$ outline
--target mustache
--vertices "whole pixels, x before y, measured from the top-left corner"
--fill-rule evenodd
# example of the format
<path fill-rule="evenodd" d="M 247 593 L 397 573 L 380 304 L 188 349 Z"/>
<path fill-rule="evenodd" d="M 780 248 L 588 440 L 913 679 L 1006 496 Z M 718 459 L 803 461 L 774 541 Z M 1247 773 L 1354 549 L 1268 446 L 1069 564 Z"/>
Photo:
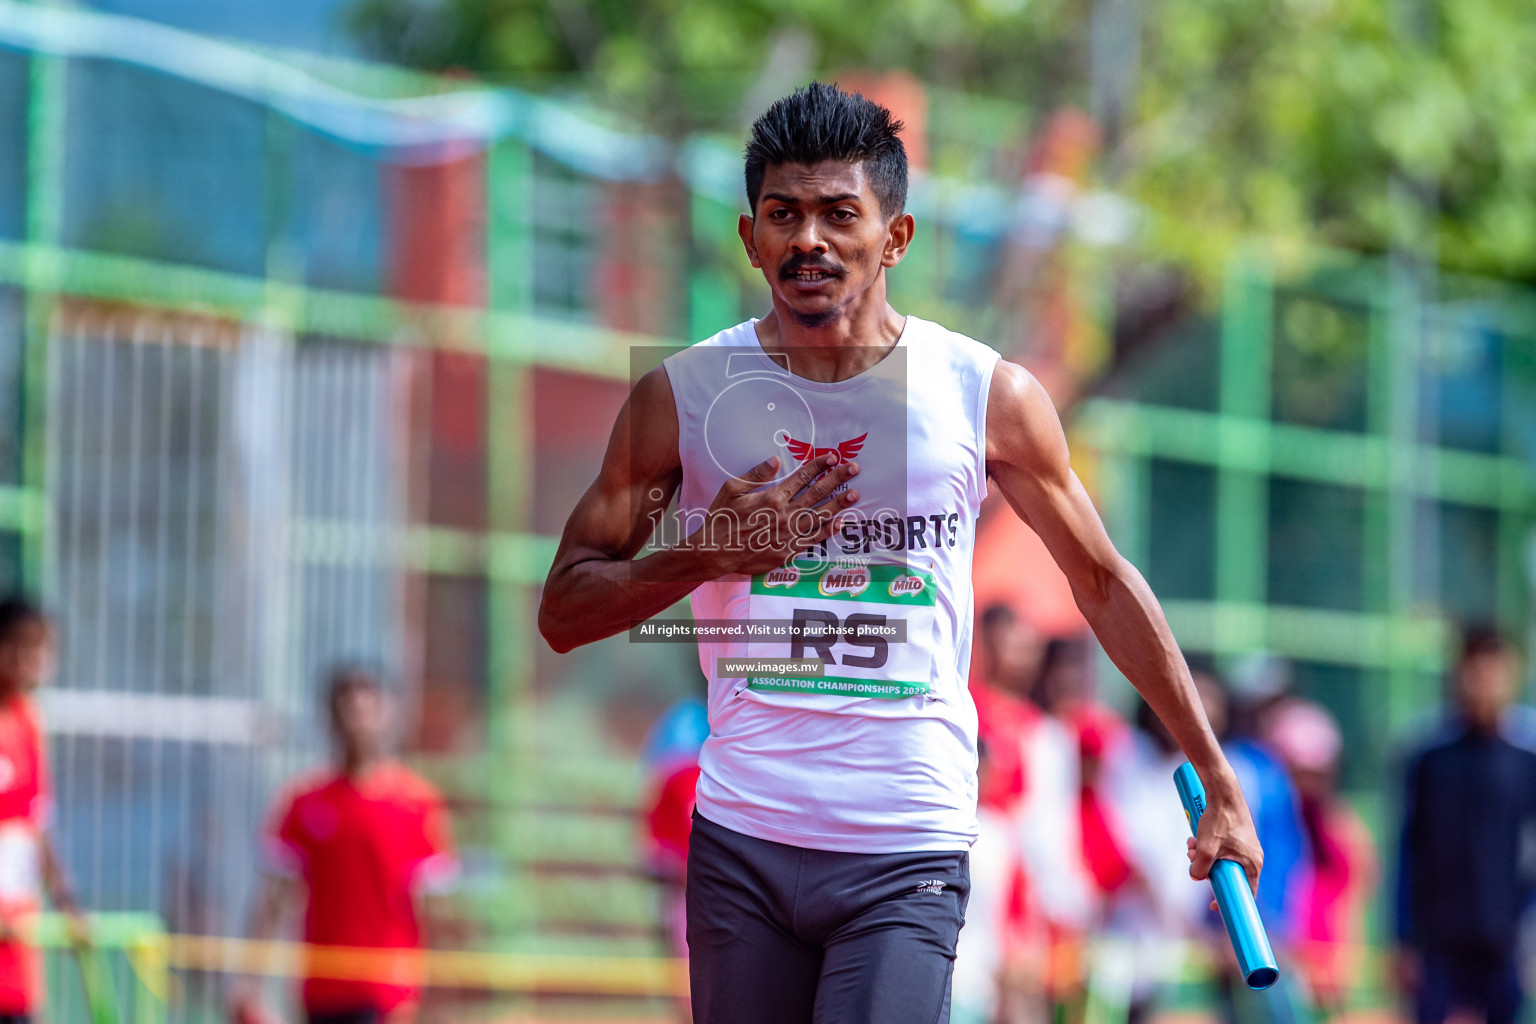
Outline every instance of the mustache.
<path fill-rule="evenodd" d="M 831 274 L 843 274 L 843 269 L 823 257 L 814 255 L 797 255 L 785 263 L 781 269 L 781 277 L 791 277 L 804 270 L 816 270 Z"/>

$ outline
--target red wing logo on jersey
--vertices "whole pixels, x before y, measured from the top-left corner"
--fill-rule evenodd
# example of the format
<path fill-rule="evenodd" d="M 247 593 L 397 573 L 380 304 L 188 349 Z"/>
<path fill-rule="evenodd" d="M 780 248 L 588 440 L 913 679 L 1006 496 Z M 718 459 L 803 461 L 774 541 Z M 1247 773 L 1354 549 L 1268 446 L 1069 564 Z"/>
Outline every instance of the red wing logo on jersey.
<path fill-rule="evenodd" d="M 809 443 L 789 437 L 786 442 L 791 454 L 801 464 L 832 454 L 837 456 L 837 462 L 833 465 L 839 465 L 851 461 L 860 453 L 868 436 L 867 432 L 857 437 L 843 441 L 836 448 L 814 447 Z"/>

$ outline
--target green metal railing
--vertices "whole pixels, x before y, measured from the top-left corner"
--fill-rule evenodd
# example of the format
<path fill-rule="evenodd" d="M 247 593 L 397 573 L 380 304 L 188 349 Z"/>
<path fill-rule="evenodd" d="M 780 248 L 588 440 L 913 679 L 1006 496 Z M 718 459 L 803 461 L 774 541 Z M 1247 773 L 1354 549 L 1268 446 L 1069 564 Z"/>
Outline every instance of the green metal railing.
<path fill-rule="evenodd" d="M 1101 496 L 1112 531 L 1129 558 L 1146 568 L 1159 546 L 1197 530 L 1171 509 L 1156 512 L 1150 484 L 1154 464 L 1187 466 L 1215 478 L 1208 518 L 1215 565 L 1204 597 L 1163 598 L 1175 634 L 1189 653 L 1213 655 L 1227 669 L 1251 652 L 1267 651 L 1317 669 L 1310 693 L 1335 710 L 1351 738 L 1349 782 L 1372 809 L 1392 747 L 1438 697 L 1458 628 L 1467 619 L 1492 620 L 1523 642 L 1530 636 L 1532 605 L 1526 553 L 1536 521 L 1536 472 L 1520 438 L 1519 418 L 1536 394 L 1536 376 L 1520 371 L 1518 360 L 1536 348 L 1529 293 L 1446 279 L 1443 291 L 1472 293 L 1470 303 L 1454 303 L 1407 281 L 1394 265 L 1319 253 L 1283 277 L 1273 268 L 1279 257 L 1258 244 L 1231 259 L 1223 301 L 1212 408 L 1203 409 L 1094 397 L 1082 403 L 1075 420 L 1076 437 L 1100 453 Z M 1278 304 L 1304 299 L 1347 307 L 1350 325 L 1349 387 L 1364 392 L 1357 430 L 1286 421 L 1272 395 L 1277 345 Z M 1439 384 L 1425 354 L 1434 337 L 1484 329 L 1498 333 L 1499 363 L 1493 370 L 1500 438 L 1494 451 L 1454 447 L 1433 434 L 1423 393 Z M 1472 612 L 1457 607 L 1436 570 L 1442 558 L 1467 559 L 1468 551 L 1442 551 L 1440 509 L 1468 509 L 1489 520 L 1493 607 Z M 1337 553 L 1337 564 L 1298 570 L 1271 562 L 1288 554 L 1274 540 L 1272 491 L 1281 486 L 1334 497 L 1336 506 L 1359 510 L 1358 518 L 1320 515 L 1311 532 Z M 1273 597 L 1276 570 L 1311 572 L 1310 604 L 1301 607 Z M 1470 327 L 1455 318 L 1470 309 L 1482 316 Z"/>
<path fill-rule="evenodd" d="M 89 946 L 84 949 L 75 948 L 62 914 L 41 914 L 33 926 L 31 940 L 43 951 L 55 1004 L 62 992 L 73 988 L 89 993 L 86 1002 L 94 1024 L 162 1024 L 173 984 L 166 955 L 167 936 L 162 922 L 153 915 L 130 913 L 92 914 L 89 919 Z"/>

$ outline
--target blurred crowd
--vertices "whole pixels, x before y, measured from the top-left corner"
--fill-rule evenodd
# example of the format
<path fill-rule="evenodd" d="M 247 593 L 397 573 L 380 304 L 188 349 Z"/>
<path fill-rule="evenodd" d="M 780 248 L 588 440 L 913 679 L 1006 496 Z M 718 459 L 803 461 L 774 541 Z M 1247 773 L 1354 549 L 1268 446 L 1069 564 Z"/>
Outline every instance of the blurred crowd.
<path fill-rule="evenodd" d="M 1266 856 L 1257 902 L 1281 962 L 1282 982 L 1262 994 L 1243 986 L 1206 886 L 1189 880 L 1188 825 L 1171 779 L 1183 756 L 1157 718 L 1142 704 L 1127 719 L 1101 702 L 1095 688 L 1096 649 L 1083 639 L 1046 639 L 1005 606 L 982 613 L 971 688 L 979 717 L 979 837 L 970 854 L 971 894 L 955 967 L 952 1018 L 957 1024 L 1133 1024 L 1166 1007 L 1173 982 L 1207 986 L 1222 1024 L 1292 1024 L 1359 1008 L 1353 996 L 1388 975 L 1397 983 L 1405 1016 L 1424 1024 L 1514 1024 L 1523 1007 L 1522 960 L 1536 917 L 1536 712 L 1517 703 L 1523 676 L 1519 651 L 1496 630 L 1467 629 L 1448 681 L 1446 700 L 1403 745 L 1389 780 L 1397 794 L 1379 835 L 1392 837 L 1383 850 L 1338 788 L 1345 735 L 1326 708 L 1295 693 L 1288 664 L 1269 655 L 1243 659 L 1223 677 L 1201 662 L 1191 664 L 1194 684 L 1248 799 Z M 417 1017 L 422 966 L 414 951 L 445 939 L 428 933 L 436 897 L 450 889 L 458 867 L 444 803 L 433 787 L 392 758 L 388 687 L 367 669 L 342 665 L 323 686 L 333 756 L 283 789 L 260 838 L 266 877 L 252 916 L 251 935 L 262 942 L 292 933 L 309 945 L 301 1001 L 310 1024 L 403 1024 Z M 53 851 L 46 752 L 32 695 L 51 673 L 54 631 L 38 606 L 13 597 L 0 602 L 0 1023 L 28 1021 L 42 998 L 29 929 L 46 897 L 72 916 L 72 942 L 91 942 Z M 661 920 L 675 955 L 687 957 L 683 900 L 698 751 L 709 732 L 705 702 L 699 695 L 675 704 L 654 726 L 642 756 L 651 798 L 643 819 L 647 860 L 662 893 Z M 254 981 L 235 979 L 231 1018 L 252 1023 L 273 1020 Z M 1389 941 L 1367 943 L 1367 907 L 1375 902 L 1390 919 Z M 348 965 L 322 963 L 326 946 L 378 954 Z"/>
<path fill-rule="evenodd" d="M 1204 986 L 1222 1024 L 1287 1024 L 1337 1016 L 1363 1004 L 1357 997 L 1390 974 L 1397 984 L 1405 1016 L 1426 1024 L 1458 1020 L 1513 1024 L 1522 1004 L 1518 950 L 1536 879 L 1536 715 L 1515 703 L 1522 675 L 1517 650 L 1494 630 L 1469 629 L 1450 677 L 1444 707 L 1428 713 L 1394 756 L 1385 851 L 1338 788 L 1345 735 L 1328 709 L 1296 694 L 1289 664 L 1268 654 L 1241 659 L 1223 676 L 1209 662 L 1191 661 L 1193 682 L 1249 801 L 1266 855 L 1258 904 L 1282 966 L 1282 982 L 1265 993 L 1244 986 L 1206 885 L 1191 882 L 1186 847 L 1189 826 L 1171 778 L 1184 759 L 1169 733 L 1143 702 L 1128 719 L 1097 699 L 1094 648 L 1087 639 L 1047 639 L 1001 604 L 981 615 L 971 688 L 979 717 L 979 837 L 970 854 L 972 891 L 954 970 L 954 1024 L 1137 1023 L 1167 1005 L 1173 985 Z M 646 817 L 648 860 L 662 887 L 664 924 L 674 952 L 686 956 L 682 899 L 697 752 L 709 729 L 701 698 L 676 704 L 655 726 L 644 757 L 652 797 Z M 1391 920 L 1390 941 L 1368 943 L 1368 915 L 1388 879 L 1396 888 L 1381 904 Z"/>
<path fill-rule="evenodd" d="M 1293 968 L 1279 990 L 1252 994 L 1240 983 L 1206 887 L 1190 883 L 1186 846 L 1189 827 L 1171 778 L 1184 759 L 1169 733 L 1143 703 L 1128 722 L 1098 700 L 1094 685 L 1094 651 L 1084 639 L 1043 639 L 1004 605 L 983 612 L 972 688 L 980 721 L 980 837 L 972 853 L 973 894 L 956 969 L 955 1020 L 967 1024 L 1043 1020 L 1057 1007 L 1086 1018 L 1140 1021 L 1156 1008 L 1159 990 L 1197 970 L 1216 978 L 1216 1003 L 1224 1020 L 1295 1020 L 1303 1001 L 1327 1009 L 1340 1007 L 1361 937 L 1362 905 L 1376 878 L 1376 853 L 1366 828 L 1335 790 L 1343 744 L 1339 726 L 1323 707 L 1292 695 L 1287 665 L 1269 656 L 1247 659 L 1225 680 L 1199 662 L 1191 667 L 1197 691 L 1247 795 L 1266 854 L 1259 904 L 1274 943 Z"/>
<path fill-rule="evenodd" d="M 1206 981 L 1223 1022 L 1288 1022 L 1338 1016 L 1378 973 L 1367 946 L 1367 908 L 1385 876 L 1396 881 L 1390 908 L 1395 974 L 1406 1015 L 1426 1024 L 1460 1019 L 1512 1024 L 1522 1006 L 1520 940 L 1536 887 L 1536 739 L 1528 710 L 1515 704 L 1522 674 L 1517 650 L 1494 629 L 1467 629 L 1442 708 L 1428 715 L 1394 760 L 1391 825 L 1398 825 L 1384 871 L 1373 835 L 1338 789 L 1344 736 L 1328 709 L 1295 693 L 1289 665 L 1267 654 L 1241 659 L 1223 679 L 1208 662 L 1191 661 L 1193 681 L 1249 802 L 1266 856 L 1257 902 L 1283 966 L 1281 984 L 1262 994 L 1243 986 L 1206 886 L 1190 884 L 1185 848 L 1188 825 L 1170 778 L 1184 757 L 1144 702 L 1128 722 L 1096 699 L 1093 649 L 1082 639 L 1043 639 L 1004 606 L 983 612 L 972 690 L 980 718 L 980 837 L 972 853 L 973 895 L 954 976 L 956 1024 L 1006 1024 L 1047 1019 L 1142 1021 L 1174 982 Z"/>

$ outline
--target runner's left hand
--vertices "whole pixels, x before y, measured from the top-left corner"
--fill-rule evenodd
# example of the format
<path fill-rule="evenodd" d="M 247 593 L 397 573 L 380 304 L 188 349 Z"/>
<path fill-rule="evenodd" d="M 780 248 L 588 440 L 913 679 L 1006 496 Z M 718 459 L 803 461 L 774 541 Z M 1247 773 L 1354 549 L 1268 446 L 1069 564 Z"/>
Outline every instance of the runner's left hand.
<path fill-rule="evenodd" d="M 1233 860 L 1243 867 L 1251 888 L 1256 896 L 1263 863 L 1263 854 L 1249 809 L 1235 778 L 1229 778 L 1207 786 L 1207 807 L 1201 818 L 1197 836 L 1187 840 L 1187 853 L 1191 863 L 1190 874 L 1196 880 L 1207 879 L 1214 862 L 1219 859 Z M 1216 910 L 1214 899 L 1210 906 Z"/>

